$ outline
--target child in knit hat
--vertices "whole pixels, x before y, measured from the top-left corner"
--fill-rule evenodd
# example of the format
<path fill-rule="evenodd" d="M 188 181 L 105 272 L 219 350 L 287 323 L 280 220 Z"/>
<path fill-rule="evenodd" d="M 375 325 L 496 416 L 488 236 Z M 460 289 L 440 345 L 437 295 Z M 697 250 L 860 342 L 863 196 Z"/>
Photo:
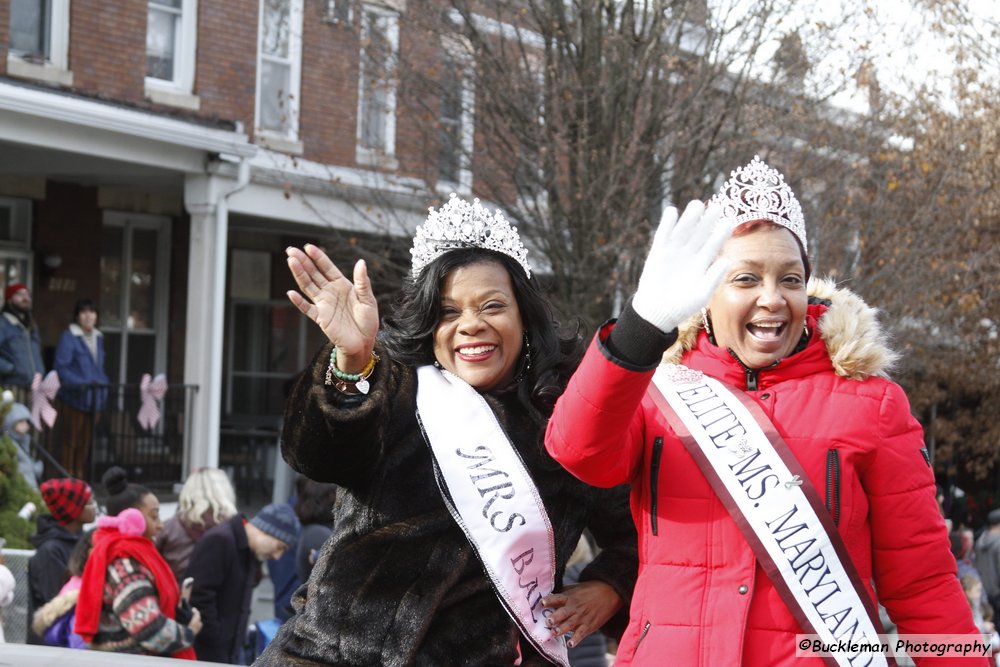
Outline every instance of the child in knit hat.
<path fill-rule="evenodd" d="M 39 488 L 50 514 L 43 514 L 38 519 L 37 532 L 29 539 L 37 551 L 28 564 L 29 603 L 28 618 L 33 618 L 35 611 L 55 597 L 69 578 L 67 570 L 70 554 L 79 538 L 83 526 L 95 520 L 96 507 L 90 486 L 81 480 L 70 478 L 50 479 L 42 483 Z M 43 644 L 42 638 L 29 629 L 28 644 Z"/>

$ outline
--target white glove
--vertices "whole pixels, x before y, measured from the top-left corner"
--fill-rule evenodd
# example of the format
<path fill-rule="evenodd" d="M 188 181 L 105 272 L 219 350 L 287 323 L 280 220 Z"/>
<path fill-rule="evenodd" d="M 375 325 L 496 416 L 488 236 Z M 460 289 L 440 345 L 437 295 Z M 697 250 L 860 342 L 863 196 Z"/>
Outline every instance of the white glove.
<path fill-rule="evenodd" d="M 688 204 L 680 219 L 676 207 L 668 207 L 663 213 L 644 266 L 632 306 L 638 315 L 665 333 L 672 331 L 692 314 L 707 304 L 730 264 L 718 256 L 721 248 L 731 231 L 727 225 L 720 222 L 722 208 L 714 203 L 706 208 L 702 202 L 695 200 Z"/>

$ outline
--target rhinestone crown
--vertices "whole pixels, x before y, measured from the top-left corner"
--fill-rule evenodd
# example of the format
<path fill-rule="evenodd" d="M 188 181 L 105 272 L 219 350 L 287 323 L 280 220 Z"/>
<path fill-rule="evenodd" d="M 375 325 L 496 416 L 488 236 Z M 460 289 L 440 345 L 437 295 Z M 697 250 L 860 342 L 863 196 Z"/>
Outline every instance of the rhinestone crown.
<path fill-rule="evenodd" d="M 771 221 L 788 229 L 798 238 L 804 249 L 808 250 L 805 222 L 801 206 L 791 189 L 785 182 L 782 174 L 765 163 L 757 155 L 745 166 L 730 173 L 731 177 L 711 200 L 723 206 L 722 220 L 734 228 L 746 222 L 760 219 Z"/>
<path fill-rule="evenodd" d="M 518 262 L 530 279 L 531 271 L 527 258 L 527 251 L 521 241 L 517 230 L 507 221 L 498 209 L 492 216 L 481 204 L 478 198 L 470 204 L 452 192 L 448 201 L 437 210 L 431 206 L 426 221 L 416 230 L 411 251 L 412 261 L 411 274 L 414 278 L 418 277 L 423 268 L 448 251 L 463 248 L 481 248 L 505 254 Z"/>

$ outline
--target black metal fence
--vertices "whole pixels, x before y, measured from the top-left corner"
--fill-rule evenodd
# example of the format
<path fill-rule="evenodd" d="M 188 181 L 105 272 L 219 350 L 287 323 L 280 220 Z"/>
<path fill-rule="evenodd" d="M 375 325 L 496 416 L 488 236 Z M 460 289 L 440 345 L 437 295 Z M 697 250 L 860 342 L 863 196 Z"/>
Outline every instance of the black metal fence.
<path fill-rule="evenodd" d="M 152 399 L 160 417 L 153 423 L 140 423 L 139 414 L 144 402 L 139 384 L 110 384 L 112 385 L 62 386 L 59 396 L 50 402 L 58 414 L 51 428 L 43 423 L 41 431 L 34 434 L 35 457 L 45 463 L 45 477 L 78 476 L 95 484 L 108 467 L 115 465 L 125 468 L 131 481 L 151 486 L 167 486 L 182 480 L 187 450 L 186 444 L 190 441 L 192 406 L 197 387 L 192 385 L 173 385 L 168 388 L 162 399 Z"/>

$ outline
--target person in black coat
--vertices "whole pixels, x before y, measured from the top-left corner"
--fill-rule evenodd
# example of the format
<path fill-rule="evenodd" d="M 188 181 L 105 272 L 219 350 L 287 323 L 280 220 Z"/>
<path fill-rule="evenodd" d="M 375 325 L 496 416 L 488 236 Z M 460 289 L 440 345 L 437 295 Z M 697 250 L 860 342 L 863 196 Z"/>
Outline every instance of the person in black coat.
<path fill-rule="evenodd" d="M 313 566 L 320 550 L 333 531 L 334 507 L 336 501 L 337 489 L 336 485 L 316 482 L 300 474 L 297 480 L 297 497 L 295 505 L 295 511 L 302 527 L 296 551 L 296 567 L 299 580 L 303 583 L 307 582 Z"/>
<path fill-rule="evenodd" d="M 189 563 L 186 575 L 195 579 L 191 599 L 192 606 L 200 610 L 203 622 L 203 631 L 196 637 L 195 650 L 199 660 L 240 664 L 242 647 L 245 641 L 253 589 L 261 578 L 260 561 L 277 559 L 297 542 L 298 520 L 288 504 L 272 504 L 265 507 L 249 522 L 240 514 L 206 532 L 197 543 Z"/>
<path fill-rule="evenodd" d="M 63 478 L 49 480 L 41 484 L 40 490 L 50 514 L 39 516 L 36 533 L 29 538 L 36 551 L 28 563 L 28 583 L 29 587 L 27 644 L 44 644 L 43 639 L 30 630 L 35 611 L 55 597 L 69 578 L 68 565 L 70 554 L 80 537 L 83 525 L 95 521 L 96 506 L 89 485 L 78 479 Z"/>

